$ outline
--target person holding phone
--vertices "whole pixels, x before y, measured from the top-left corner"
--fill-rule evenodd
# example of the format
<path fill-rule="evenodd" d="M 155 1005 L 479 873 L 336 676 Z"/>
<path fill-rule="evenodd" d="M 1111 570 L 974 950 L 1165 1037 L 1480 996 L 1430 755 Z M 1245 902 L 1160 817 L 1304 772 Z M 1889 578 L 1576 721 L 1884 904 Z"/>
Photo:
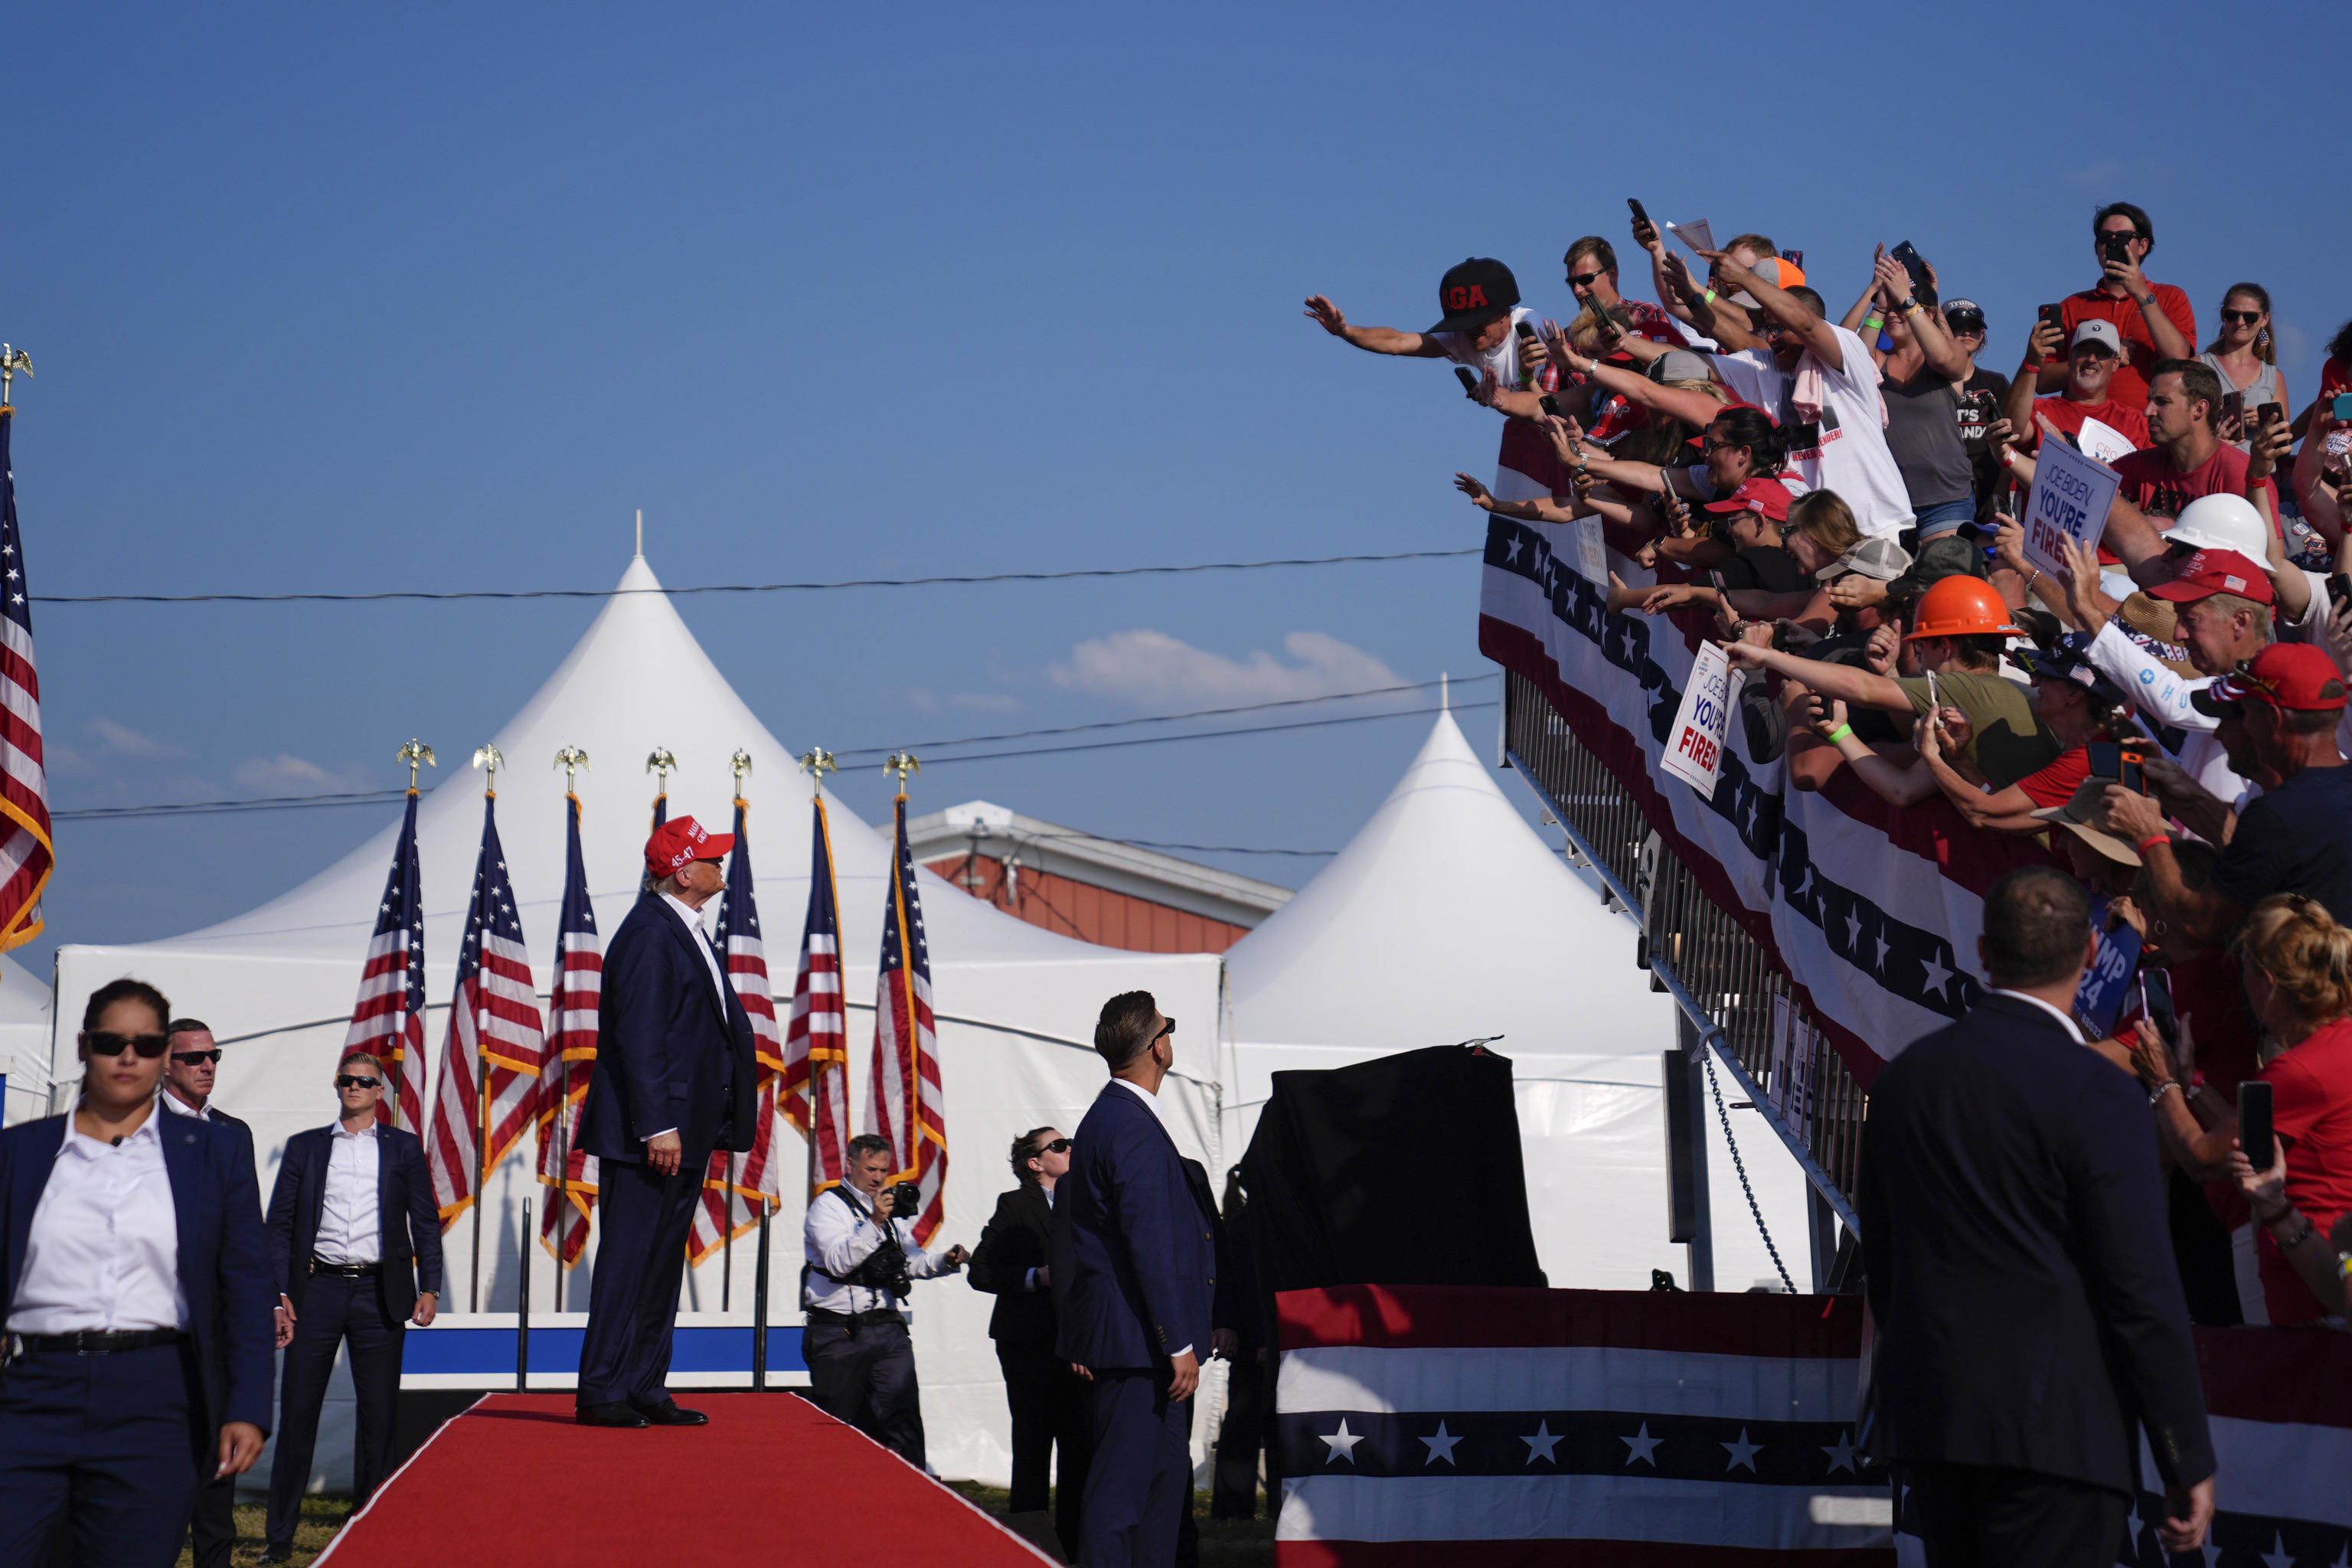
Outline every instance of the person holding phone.
<path fill-rule="evenodd" d="M 2232 1151 L 2229 1163 L 2240 1194 L 2311 1291 L 2340 1328 L 2345 1325 L 2347 1310 L 2352 1310 L 2352 1214 L 2338 1217 L 2332 1229 L 2323 1230 L 2286 1195 L 2287 1165 L 2284 1152 L 2274 1146 L 2273 1165 L 2258 1173 L 2242 1151 Z"/>
<path fill-rule="evenodd" d="M 2115 396 L 2112 384 L 2124 352 L 2122 338 L 2111 321 L 2096 319 L 2085 321 L 2065 337 L 2057 322 L 2037 321 L 2017 375 L 2009 384 L 2003 411 L 2011 430 L 2011 444 L 2028 453 L 2038 450 L 2044 420 L 2066 437 L 2076 437 L 2092 420 L 2138 449 L 2151 442 L 2145 411 Z M 2036 368 L 2059 352 L 2063 344 L 2067 373 L 2058 392 L 2036 395 Z M 2091 442 L 2100 444 L 2096 431 Z"/>
<path fill-rule="evenodd" d="M 2215 338 L 2198 357 L 2216 373 L 2225 394 L 2236 393 L 2241 412 L 2234 420 L 2224 420 L 2218 431 L 2222 440 L 2242 452 L 2248 451 L 2259 407 L 2267 403 L 2292 407 L 2283 374 L 2277 367 L 2275 341 L 2272 329 L 2270 295 L 2261 284 L 2246 281 L 2233 284 L 2226 292 L 2220 309 L 2221 327 Z"/>
<path fill-rule="evenodd" d="M 2287 1159 L 2286 1195 L 2317 1230 L 2328 1230 L 2352 1209 L 2352 932 L 2311 898 L 2281 893 L 2263 900 L 2250 912 L 2235 943 L 2247 1005 L 2276 1053 L 2251 1082 L 2266 1086 L 2271 1096 L 2273 1138 Z M 2241 1142 L 2239 1110 L 2189 1103 L 2193 1085 L 2158 1031 L 2143 1020 L 2134 1040 L 2137 1068 L 2157 1113 L 2159 1134 L 2169 1155 L 2200 1181 L 2232 1180 L 2231 1156 Z M 2278 1239 L 2265 1228 L 2256 1244 L 2260 1294 L 2249 1300 L 2248 1321 L 2288 1325 L 2318 1321 L 2328 1310 L 2298 1276 Z"/>
<path fill-rule="evenodd" d="M 2113 324 L 2125 347 L 2114 383 L 2114 396 L 2134 408 L 2146 405 L 2152 368 L 2161 359 L 2187 359 L 2193 354 L 2196 328 L 2193 310 L 2185 293 L 2174 285 L 2151 283 L 2141 268 L 2154 244 L 2152 219 L 2137 205 L 2119 201 L 2099 207 L 2093 223 L 2094 253 L 2101 272 L 2097 283 L 2063 300 L 2060 325 L 2068 342 L 2084 321 L 2104 320 Z M 2039 391 L 2057 391 L 2066 379 L 2066 364 L 2046 361 L 2036 367 Z"/>

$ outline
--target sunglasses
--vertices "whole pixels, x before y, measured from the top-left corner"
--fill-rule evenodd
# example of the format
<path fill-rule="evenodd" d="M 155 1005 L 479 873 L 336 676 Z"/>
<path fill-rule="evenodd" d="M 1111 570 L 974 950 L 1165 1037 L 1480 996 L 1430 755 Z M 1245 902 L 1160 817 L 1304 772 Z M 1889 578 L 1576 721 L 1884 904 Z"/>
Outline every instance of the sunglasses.
<path fill-rule="evenodd" d="M 2235 310 L 2225 309 L 2219 312 L 2223 322 L 2252 325 L 2260 321 L 2263 312 L 2259 310 Z"/>
<path fill-rule="evenodd" d="M 342 1074 L 336 1077 L 334 1080 L 335 1087 L 339 1089 L 356 1088 L 376 1089 L 381 1088 L 382 1080 L 378 1078 L 359 1075 Z"/>
<path fill-rule="evenodd" d="M 1176 1020 L 1171 1016 L 1166 1016 L 1162 1027 L 1147 1044 L 1156 1044 L 1159 1039 L 1171 1036 L 1176 1025 Z"/>
<path fill-rule="evenodd" d="M 1973 317 L 1963 314 L 1947 317 L 1948 329 L 1953 332 L 1966 334 L 1980 334 L 1986 331 L 1986 322 L 1982 317 Z"/>
<path fill-rule="evenodd" d="M 91 1056 L 120 1057 L 126 1049 L 134 1049 L 142 1059 L 154 1059 L 163 1055 L 168 1047 L 168 1037 L 163 1034 L 125 1035 L 106 1031 L 85 1031 L 78 1038 Z"/>
<path fill-rule="evenodd" d="M 1066 1138 L 1059 1138 L 1045 1145 L 1037 1152 L 1041 1154 L 1051 1153 L 1058 1154 L 1066 1152 L 1071 1147 L 1071 1141 Z"/>
<path fill-rule="evenodd" d="M 1568 275 L 1567 281 L 1574 288 L 1587 288 L 1605 274 L 1600 271 L 1580 273 L 1572 273 Z"/>
<path fill-rule="evenodd" d="M 221 1058 L 223 1053 L 218 1047 L 205 1050 L 173 1052 L 171 1058 L 173 1062 L 183 1065 L 194 1065 L 206 1063 L 217 1063 Z"/>

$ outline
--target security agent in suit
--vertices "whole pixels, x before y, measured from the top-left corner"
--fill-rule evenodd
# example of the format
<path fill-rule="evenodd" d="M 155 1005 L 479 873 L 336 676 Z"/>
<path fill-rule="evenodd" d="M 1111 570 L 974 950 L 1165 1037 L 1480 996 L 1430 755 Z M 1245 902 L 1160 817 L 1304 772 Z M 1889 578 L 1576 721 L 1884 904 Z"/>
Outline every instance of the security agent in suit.
<path fill-rule="evenodd" d="M 157 1104 L 171 1008 L 152 985 L 121 979 L 91 995 L 77 1046 L 86 1076 L 73 1112 L 22 1123 L 0 1133 L 0 1281 L 5 1281 L 7 1362 L 0 1387 L 0 1568 L 46 1563 L 54 1531 L 69 1530 L 73 1561 L 89 1568 L 155 1568 L 177 1557 L 200 1480 L 247 1471 L 261 1452 L 271 1391 L 268 1277 L 254 1169 L 247 1146 L 205 1121 L 174 1116 Z"/>
<path fill-rule="evenodd" d="M 1098 1019 L 1094 1044 L 1113 1075 L 1076 1131 L 1068 1173 L 1058 1183 L 1051 1268 L 1057 1318 L 1057 1355 L 1088 1371 L 1091 1456 L 1081 1510 L 1079 1562 L 1088 1568 L 1162 1568 L 1175 1561 L 1180 1519 L 1190 1497 L 1189 1415 L 1203 1349 L 1226 1346 L 1230 1331 L 1214 1330 L 1215 1238 L 1158 1110 L 1158 1091 L 1172 1063 L 1174 1021 L 1160 1016 L 1150 993 L 1133 991 L 1110 999 Z"/>
<path fill-rule="evenodd" d="M 2137 1476 L 2138 1431 L 2143 1427 L 2168 1495 L 2159 1537 L 2169 1552 L 2197 1549 L 2210 1520 L 2215 1464 L 2184 1296 L 2170 1250 L 2148 1107 L 2132 1079 L 2085 1047 L 2068 1013 L 2095 944 L 2083 888 L 2051 868 L 2011 871 L 1987 893 L 1979 955 L 1991 989 L 1974 1013 L 1902 1050 L 1875 1079 L 1861 1152 L 1859 1215 L 1870 1304 L 1877 1331 L 1865 1447 L 1907 1473 L 1931 1568 L 2104 1568 L 2116 1561 Z"/>
<path fill-rule="evenodd" d="M 952 1273 L 968 1257 L 961 1245 L 934 1255 L 921 1247 L 887 1186 L 894 1162 L 890 1143 L 877 1135 L 865 1133 L 849 1141 L 847 1178 L 810 1203 L 804 1223 L 803 1352 L 816 1405 L 919 1467 L 926 1466 L 925 1440 L 911 1342 L 899 1305 L 912 1279 Z"/>
<path fill-rule="evenodd" d="M 389 1471 L 405 1322 L 427 1327 L 436 1316 L 443 1278 L 441 1226 L 422 1142 L 415 1133 L 379 1122 L 378 1107 L 388 1087 L 388 1069 L 365 1049 L 343 1050 L 334 1079 L 341 1111 L 337 1122 L 291 1136 L 282 1157 L 267 1217 L 271 1265 L 278 1293 L 277 1343 L 286 1349 L 279 1429 L 272 1463 L 263 1562 L 288 1560 L 310 1477 L 321 1405 L 338 1350 L 348 1345 L 355 1403 L 354 1500 L 362 1506 Z"/>
<path fill-rule="evenodd" d="M 1066 1552 L 1076 1551 L 1079 1509 L 1087 1465 L 1086 1435 L 1087 1385 L 1056 1352 L 1050 1262 L 1050 1232 L 1056 1185 L 1069 1169 L 1071 1142 L 1050 1125 L 1029 1131 L 1013 1142 L 1012 1163 L 1020 1184 L 1000 1196 L 996 1210 L 972 1251 L 969 1278 L 973 1289 L 997 1296 L 989 1326 L 1006 1385 L 1013 1455 L 1010 1512 L 1042 1512 L 1047 1506 L 1055 1448 L 1060 1447 L 1059 1488 L 1053 1495 L 1056 1531 Z"/>
<path fill-rule="evenodd" d="M 213 1094 L 222 1051 L 207 1025 L 195 1018 L 178 1018 L 167 1025 L 168 1046 L 161 1105 L 168 1112 L 207 1121 L 241 1142 L 247 1165 L 254 1163 L 250 1127 L 215 1104 Z M 194 1568 L 228 1568 L 236 1537 L 234 1517 L 235 1477 L 224 1476 L 204 1482 L 199 1489 L 190 1528 Z"/>
<path fill-rule="evenodd" d="M 754 1045 L 751 1023 L 700 921 L 700 910 L 725 888 L 722 858 L 733 845 L 732 835 L 706 833 L 692 816 L 679 816 L 656 828 L 646 845 L 646 875 L 640 899 L 610 940 L 602 968 L 599 1050 L 582 1115 L 581 1148 L 600 1160 L 600 1240 L 578 1382 L 576 1419 L 583 1425 L 621 1427 L 704 1425 L 704 1414 L 679 1406 L 666 1388 L 692 1207 L 714 1151 L 750 1149 L 755 1104 Z"/>

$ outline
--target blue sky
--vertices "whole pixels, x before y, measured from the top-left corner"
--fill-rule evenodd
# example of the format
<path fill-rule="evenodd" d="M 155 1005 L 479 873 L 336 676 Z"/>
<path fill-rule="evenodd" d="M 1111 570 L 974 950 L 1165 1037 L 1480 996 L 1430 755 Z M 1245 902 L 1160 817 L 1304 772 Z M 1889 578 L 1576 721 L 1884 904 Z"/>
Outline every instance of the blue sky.
<path fill-rule="evenodd" d="M 2186 287 L 2208 331 L 2226 284 L 2250 275 L 2271 287 L 2297 402 L 2346 313 L 2338 73 L 2348 28 L 2337 7 L 2156 5 L 1906 11 L 1832 5 L 1790 12 L 1686 5 L 1675 24 L 1551 7 L 1180 8 L 1171 11 L 793 8 L 33 8 L 12 18 L 0 200 L 0 337 L 31 350 L 39 376 L 19 386 L 15 468 L 36 592 L 609 587 L 645 508 L 649 560 L 671 585 L 1446 548 L 1481 537 L 1449 474 L 1490 468 L 1496 431 L 1440 367 L 1356 354 L 1300 318 L 1303 295 L 1328 291 L 1359 321 L 1424 326 L 1443 268 L 1474 251 L 1510 260 L 1538 310 L 1567 304 L 1557 258 L 1582 232 L 1626 242 L 1623 198 L 1795 245 L 1839 308 L 1862 286 L 1874 241 L 1910 238 L 1992 317 L 1991 367 L 2011 368 L 2034 306 L 2088 282 L 2091 207 L 2123 195 L 2155 214 L 2154 278 Z M 1479 673 L 1473 561 L 1229 576 L 680 602 L 690 626 L 780 739 L 847 749 Z M 387 786 L 411 732 L 461 758 L 522 702 L 588 623 L 593 604 L 47 608 L 36 616 L 58 807 Z M 917 809 L 976 796 L 1118 837 L 1296 848 L 1336 848 L 1393 783 L 1427 720 L 927 771 Z M 39 972 L 54 941 L 132 941 L 194 928 L 283 890 L 382 825 L 382 807 L 64 826 Z M 1234 869 L 1296 881 L 1317 861 L 1223 857 Z M 844 792 L 870 818 L 887 793 L 870 768 Z M 2094 41 L 2104 87 L 2066 54 L 2069 30 Z"/>

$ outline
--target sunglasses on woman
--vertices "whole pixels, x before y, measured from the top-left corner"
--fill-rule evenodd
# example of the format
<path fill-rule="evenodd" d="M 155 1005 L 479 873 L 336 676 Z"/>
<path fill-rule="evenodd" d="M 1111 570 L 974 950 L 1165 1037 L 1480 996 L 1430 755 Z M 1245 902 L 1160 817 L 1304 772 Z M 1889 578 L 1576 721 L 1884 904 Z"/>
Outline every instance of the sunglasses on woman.
<path fill-rule="evenodd" d="M 127 1035 L 107 1031 L 84 1031 L 78 1039 L 91 1056 L 119 1057 L 126 1050 L 135 1050 L 140 1058 L 152 1060 L 163 1056 L 168 1046 L 168 1037 L 163 1034 Z"/>
<path fill-rule="evenodd" d="M 1049 1153 L 1058 1154 L 1067 1152 L 1071 1146 L 1071 1141 L 1066 1138 L 1059 1138 L 1045 1145 L 1037 1152 L 1041 1154 Z"/>
<path fill-rule="evenodd" d="M 2219 313 L 2225 323 L 2253 325 L 2261 321 L 2263 312 L 2259 310 L 2236 310 L 2224 309 Z"/>

